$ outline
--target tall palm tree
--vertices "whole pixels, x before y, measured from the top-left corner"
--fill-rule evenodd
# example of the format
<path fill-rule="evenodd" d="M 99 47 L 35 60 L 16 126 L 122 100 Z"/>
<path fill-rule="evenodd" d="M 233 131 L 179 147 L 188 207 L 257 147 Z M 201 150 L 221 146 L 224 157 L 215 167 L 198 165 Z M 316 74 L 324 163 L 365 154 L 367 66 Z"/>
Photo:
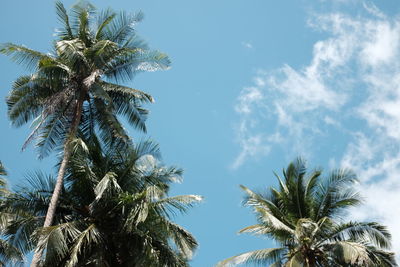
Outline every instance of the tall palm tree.
<path fill-rule="evenodd" d="M 10 222 L 14 217 L 14 214 L 6 212 L 6 199 L 10 193 L 6 186 L 7 184 L 5 178 L 7 174 L 6 170 L 1 161 L 0 162 L 0 234 L 2 237 L 0 240 L 0 266 L 6 266 L 11 264 L 13 266 L 23 266 L 24 262 L 24 256 L 22 252 L 16 247 L 11 244 L 5 237 L 5 231 L 8 226 Z"/>
<path fill-rule="evenodd" d="M 267 193 L 257 193 L 244 186 L 240 186 L 246 194 L 244 204 L 253 208 L 259 223 L 240 230 L 240 233 L 249 233 L 269 237 L 281 246 L 276 248 L 264 249 L 248 252 L 227 259 L 218 263 L 217 266 L 233 266 L 244 263 L 268 264 L 287 267 L 302 266 L 312 267 L 317 266 L 381 266 L 397 266 L 393 253 L 387 252 L 390 247 L 390 235 L 384 226 L 374 222 L 344 222 L 345 210 L 360 203 L 360 196 L 351 188 L 357 177 L 351 171 L 343 169 L 335 170 L 326 178 L 322 178 L 320 169 L 307 174 L 305 163 L 302 159 L 297 159 L 288 166 L 283 172 L 283 178 L 277 176 L 279 183 L 279 188 L 271 187 Z"/>
<path fill-rule="evenodd" d="M 168 196 L 168 192 L 172 182 L 180 181 L 181 169 L 162 166 L 156 159 L 159 153 L 157 146 L 150 142 L 144 142 L 132 147 L 112 147 L 103 152 L 99 143 L 86 146 L 82 141 L 74 147 L 75 152 L 67 169 L 65 186 L 58 205 L 54 225 L 38 231 L 44 236 L 43 248 L 45 252 L 44 266 L 160 266 L 173 267 L 188 266 L 187 262 L 197 245 L 195 238 L 186 230 L 172 221 L 171 217 L 177 212 L 184 212 L 195 203 L 201 200 L 200 196 L 194 195 Z M 54 179 L 40 174 L 29 178 L 30 185 L 21 189 L 10 198 L 10 206 L 16 211 L 34 212 L 29 216 L 21 216 L 8 230 L 15 244 L 25 245 L 31 242 L 29 237 L 40 222 L 48 204 Z"/>
<path fill-rule="evenodd" d="M 63 150 L 63 159 L 60 165 L 56 184 L 43 227 L 49 227 L 52 223 L 58 199 L 61 192 L 65 170 L 71 154 L 71 143 L 77 133 L 88 137 L 98 130 L 103 140 L 110 143 L 117 139 L 129 141 L 128 136 L 118 120 L 118 115 L 125 116 L 130 124 L 145 132 L 145 119 L 147 112 L 141 105 L 152 101 L 152 97 L 146 93 L 109 81 L 126 81 L 132 79 L 138 71 L 152 71 L 168 68 L 170 61 L 166 55 L 157 51 L 149 50 L 143 41 L 136 36 L 133 26 L 143 18 L 142 12 L 131 16 L 125 12 L 117 13 L 109 9 L 97 13 L 93 6 L 87 3 L 82 3 L 74 6 L 69 15 L 61 2 L 56 2 L 56 13 L 63 27 L 57 31 L 57 38 L 52 52 L 45 54 L 22 46 L 9 43 L 1 45 L 0 52 L 11 57 L 15 61 L 33 70 L 31 75 L 19 77 L 14 83 L 13 88 L 7 99 L 9 118 L 15 126 L 20 126 L 33 119 L 33 129 L 24 146 L 36 139 L 40 157 L 45 156 L 54 149 Z M 32 266 L 36 266 L 41 253 L 37 250 Z"/>

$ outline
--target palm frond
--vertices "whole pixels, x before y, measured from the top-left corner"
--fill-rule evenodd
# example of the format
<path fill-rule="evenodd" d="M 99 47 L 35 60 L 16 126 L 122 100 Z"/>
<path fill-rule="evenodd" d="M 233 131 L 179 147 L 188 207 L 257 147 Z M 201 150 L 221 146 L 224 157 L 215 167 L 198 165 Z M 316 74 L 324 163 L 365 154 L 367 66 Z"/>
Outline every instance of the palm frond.
<path fill-rule="evenodd" d="M 56 12 L 57 16 L 63 27 L 61 29 L 57 29 L 57 35 L 63 40 L 70 40 L 74 38 L 70 24 L 68 14 L 64 6 L 61 1 L 56 1 L 55 6 L 56 4 Z"/>
<path fill-rule="evenodd" d="M 116 178 L 116 174 L 112 172 L 109 172 L 104 176 L 94 189 L 96 197 L 95 201 L 98 201 L 107 195 L 109 196 L 111 195 L 115 195 L 121 191 L 121 188 Z"/>
<path fill-rule="evenodd" d="M 388 231 L 386 227 L 374 222 L 367 223 L 353 222 L 349 222 L 338 225 L 332 229 L 331 228 L 331 233 L 327 237 L 328 240 L 333 240 L 342 241 L 347 239 L 357 241 L 370 243 L 379 248 L 390 249 L 391 239 L 391 235 Z"/>
<path fill-rule="evenodd" d="M 132 79 L 136 73 L 144 71 L 151 71 L 164 70 L 170 68 L 170 60 L 166 54 L 157 51 L 141 50 L 137 50 L 137 52 L 133 54 L 122 57 L 117 58 L 112 62 L 108 66 L 104 73 L 108 78 L 113 79 L 117 81 L 124 81 Z"/>
<path fill-rule="evenodd" d="M 340 169 L 338 170 L 332 171 L 328 178 L 324 181 L 326 182 L 320 184 L 320 189 L 317 193 L 315 197 L 315 208 L 316 212 L 315 219 L 318 220 L 323 217 L 335 216 L 337 212 L 339 212 L 344 208 L 356 205 L 360 203 L 360 198 L 358 194 L 352 191 L 354 190 L 350 187 L 357 181 L 357 177 L 353 171 L 346 169 Z"/>
<path fill-rule="evenodd" d="M 123 45 L 125 41 L 135 34 L 134 31 L 134 26 L 143 19 L 143 13 L 139 12 L 135 14 L 129 14 L 125 12 L 119 12 L 112 20 L 111 22 L 106 25 L 103 29 L 104 33 L 104 38 L 110 40 L 119 44 Z"/>
<path fill-rule="evenodd" d="M 90 17 L 95 15 L 95 7 L 87 1 L 80 1 L 71 8 L 71 16 L 70 14 L 71 22 L 71 29 L 75 37 L 80 39 L 87 45 L 89 45 L 91 41 L 91 34 L 90 30 L 91 26 L 90 23 Z"/>
<path fill-rule="evenodd" d="M 396 261 L 395 254 L 391 252 L 384 251 L 372 246 L 368 246 L 367 248 L 367 252 L 369 257 L 372 263 L 370 267 L 374 266 L 389 267 L 398 266 Z"/>
<path fill-rule="evenodd" d="M 22 64 L 29 69 L 36 68 L 41 60 L 45 60 L 45 59 L 49 58 L 49 56 L 40 52 L 33 50 L 21 45 L 17 45 L 12 43 L 5 43 L 0 45 L 0 53 L 12 57 L 10 58 L 18 64 Z"/>
<path fill-rule="evenodd" d="M 367 250 L 365 246 L 359 243 L 355 242 L 344 241 L 340 241 L 335 243 L 332 251 L 335 255 L 334 257 L 338 259 L 339 263 L 343 264 L 361 266 L 367 266 L 371 264 L 369 256 Z"/>
<path fill-rule="evenodd" d="M 37 236 L 36 239 L 40 236 L 43 238 L 39 243 L 37 248 L 39 248 L 46 251 L 45 260 L 47 263 L 51 263 L 53 264 L 57 262 L 67 254 L 69 250 L 68 244 L 68 240 L 75 239 L 81 233 L 76 227 L 75 222 L 69 222 L 65 223 L 59 224 L 53 226 L 45 227 L 47 228 L 38 229 L 34 235 Z"/>
<path fill-rule="evenodd" d="M 97 25 L 97 29 L 95 35 L 95 40 L 105 40 L 104 35 L 104 28 L 116 17 L 116 13 L 112 10 L 110 9 L 106 9 L 102 11 L 101 11 L 99 15 L 98 14 Z"/>
<path fill-rule="evenodd" d="M 56 48 L 58 56 L 62 58 L 64 62 L 68 62 L 68 66 L 72 68 L 89 68 L 89 65 L 87 60 L 84 55 L 83 51 L 86 47 L 85 43 L 82 40 L 78 39 L 74 39 L 70 40 L 63 40 L 56 42 Z M 81 65 L 83 66 L 78 66 Z"/>
<path fill-rule="evenodd" d="M 102 243 L 102 237 L 95 224 L 90 224 L 85 230 L 81 232 L 77 235 L 73 241 L 71 250 L 70 251 L 69 259 L 66 265 L 66 266 L 71 267 L 76 266 L 79 260 L 80 255 L 82 254 L 92 246 L 94 245 L 98 245 Z"/>
<path fill-rule="evenodd" d="M 121 95 L 130 99 L 135 99 L 135 100 L 140 102 L 141 103 L 154 102 L 154 100 L 152 96 L 142 91 L 121 85 L 108 82 L 101 82 L 101 86 L 103 87 L 105 91 L 111 94 L 112 93 L 117 93 L 117 95 L 115 96 Z"/>
<path fill-rule="evenodd" d="M 14 82 L 12 89 L 7 97 L 8 115 L 14 126 L 18 127 L 26 123 L 39 115 L 42 110 L 42 101 L 41 92 L 49 89 L 44 87 L 36 83 L 36 79 L 31 76 L 22 76 Z"/>
<path fill-rule="evenodd" d="M 68 128 L 69 128 L 70 122 L 67 117 L 63 116 L 56 116 L 59 114 L 54 114 L 48 117 L 41 126 L 36 138 L 37 140 L 36 147 L 40 148 L 39 149 L 39 158 L 43 158 L 47 156 L 52 151 L 55 149 L 63 149 L 63 141 L 66 137 Z"/>
<path fill-rule="evenodd" d="M 90 58 L 92 62 L 97 69 L 103 69 L 113 58 L 117 57 L 120 49 L 118 46 L 118 44 L 113 42 L 109 40 L 100 40 L 92 45 L 90 48 L 85 51 L 86 56 Z"/>
<path fill-rule="evenodd" d="M 179 249 L 180 253 L 184 256 L 185 259 L 191 259 L 193 255 L 193 251 L 197 248 L 198 244 L 196 240 L 192 234 L 188 231 L 182 227 L 177 224 L 170 221 L 166 219 L 162 219 L 163 223 L 167 226 L 167 230 L 170 234 L 171 238 L 176 245 Z"/>
<path fill-rule="evenodd" d="M 132 150 L 134 153 L 136 158 L 138 159 L 146 155 L 150 155 L 157 159 L 159 159 L 161 158 L 161 154 L 159 146 L 157 143 L 151 140 L 144 140 L 135 144 Z"/>
<path fill-rule="evenodd" d="M 279 207 L 276 206 L 273 202 L 254 192 L 245 186 L 241 185 L 242 190 L 244 190 L 248 196 L 245 199 L 244 203 L 249 206 L 253 206 L 256 212 L 261 214 L 259 218 L 262 222 L 267 223 L 286 230 L 291 232 L 290 226 L 291 224 L 285 218 L 286 216 L 282 212 Z"/>
<path fill-rule="evenodd" d="M 281 259 L 281 258 L 285 252 L 285 248 L 273 248 L 271 249 L 265 249 L 257 250 L 241 254 L 227 259 L 218 263 L 215 267 L 223 267 L 236 266 L 242 264 L 262 264 L 264 265 L 275 262 Z"/>
<path fill-rule="evenodd" d="M 177 211 L 182 213 L 186 213 L 187 209 L 192 207 L 197 203 L 201 202 L 203 199 L 203 197 L 198 195 L 178 195 L 180 196 L 176 196 L 163 198 L 157 201 L 153 204 L 156 208 L 158 208 L 162 210 L 165 216 L 170 217 L 171 213 L 173 216 Z"/>

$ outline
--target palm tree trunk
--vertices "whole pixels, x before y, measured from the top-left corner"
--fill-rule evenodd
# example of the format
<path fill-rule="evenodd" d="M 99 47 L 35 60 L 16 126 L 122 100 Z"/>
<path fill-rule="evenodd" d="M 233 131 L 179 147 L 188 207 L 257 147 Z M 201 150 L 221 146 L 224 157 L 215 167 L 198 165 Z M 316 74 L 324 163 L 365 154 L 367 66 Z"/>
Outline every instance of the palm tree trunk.
<path fill-rule="evenodd" d="M 63 184 L 64 176 L 68 162 L 72 153 L 72 150 L 70 145 L 72 140 L 75 138 L 76 134 L 81 118 L 84 99 L 86 92 L 82 90 L 75 108 L 74 116 L 72 120 L 70 131 L 66 141 L 64 145 L 64 153 L 62 161 L 58 172 L 56 184 L 53 192 L 44 223 L 43 228 L 51 226 L 54 218 L 59 197 L 60 197 Z M 36 246 L 34 255 L 30 267 L 38 267 L 43 253 L 43 247 L 44 240 L 41 235 Z"/>
<path fill-rule="evenodd" d="M 306 261 L 306 266 L 309 267 L 315 267 L 316 265 L 316 261 L 314 257 L 314 256 L 312 257 L 308 257 Z"/>

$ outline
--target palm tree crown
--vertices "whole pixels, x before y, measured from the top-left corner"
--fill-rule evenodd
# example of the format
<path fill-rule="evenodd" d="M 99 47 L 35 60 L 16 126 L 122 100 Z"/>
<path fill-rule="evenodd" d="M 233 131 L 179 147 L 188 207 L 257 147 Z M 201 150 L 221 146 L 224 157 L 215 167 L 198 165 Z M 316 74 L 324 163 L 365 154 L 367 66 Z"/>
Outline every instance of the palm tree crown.
<path fill-rule="evenodd" d="M 44 236 L 43 248 L 45 252 L 44 266 L 188 266 L 187 262 L 197 245 L 195 238 L 185 229 L 170 220 L 176 212 L 184 212 L 195 203 L 201 200 L 200 196 L 194 195 L 168 196 L 170 184 L 179 180 L 181 175 L 181 169 L 163 166 L 158 163 L 158 147 L 150 142 L 144 142 L 132 147 L 106 149 L 104 153 L 98 144 L 87 146 L 83 143 L 78 145 L 67 170 L 66 183 L 57 209 L 54 225 L 37 231 Z M 21 189 L 10 197 L 10 207 L 17 213 L 23 211 L 23 216 L 19 217 L 9 229 L 13 242 L 27 249 L 33 248 L 29 237 L 34 229 L 40 226 L 47 207 L 55 180 L 40 173 L 29 178 L 30 185 Z"/>
<path fill-rule="evenodd" d="M 274 240 L 281 247 L 253 251 L 229 258 L 217 264 L 217 266 L 233 266 L 244 263 L 272 264 L 269 266 L 383 266 L 397 266 L 393 254 L 386 251 L 390 246 L 390 235 L 385 227 L 373 222 L 344 222 L 345 210 L 360 203 L 360 195 L 352 190 L 352 185 L 356 180 L 355 174 L 349 170 L 341 169 L 332 172 L 323 180 L 320 169 L 307 174 L 305 163 L 302 159 L 297 159 L 288 166 L 283 172 L 283 178 L 277 176 L 279 183 L 279 189 L 271 187 L 268 193 L 257 193 L 244 186 L 240 186 L 246 194 L 245 205 L 252 206 L 257 217 L 258 224 L 241 229 L 239 233 L 251 233 L 257 235 L 264 235 Z"/>
<path fill-rule="evenodd" d="M 79 131 L 87 136 L 92 134 L 95 130 L 99 130 L 103 138 L 110 142 L 115 137 L 129 139 L 124 129 L 119 122 L 117 115 L 122 115 L 126 117 L 128 122 L 141 130 L 145 130 L 144 120 L 148 112 L 140 105 L 153 100 L 151 96 L 141 91 L 110 82 L 114 80 L 118 82 L 132 79 L 137 72 L 144 71 L 151 71 L 168 68 L 170 62 L 166 55 L 157 51 L 149 50 L 146 44 L 136 36 L 134 26 L 144 18 L 142 13 L 131 15 L 124 12 L 116 13 L 109 9 L 98 13 L 90 4 L 79 4 L 74 6 L 69 15 L 61 3 L 57 1 L 56 6 L 57 15 L 63 27 L 56 32 L 58 38 L 54 43 L 53 51 L 49 53 L 43 53 L 18 45 L 9 43 L 1 45 L 0 52 L 10 56 L 15 61 L 33 70 L 31 75 L 19 77 L 15 82 L 12 90 L 7 98 L 9 118 L 15 126 L 21 126 L 34 118 L 33 131 L 27 139 L 25 145 L 36 138 L 40 156 L 46 156 L 52 149 L 63 146 L 66 137 L 71 134 L 71 128 L 75 121 L 79 123 Z"/>

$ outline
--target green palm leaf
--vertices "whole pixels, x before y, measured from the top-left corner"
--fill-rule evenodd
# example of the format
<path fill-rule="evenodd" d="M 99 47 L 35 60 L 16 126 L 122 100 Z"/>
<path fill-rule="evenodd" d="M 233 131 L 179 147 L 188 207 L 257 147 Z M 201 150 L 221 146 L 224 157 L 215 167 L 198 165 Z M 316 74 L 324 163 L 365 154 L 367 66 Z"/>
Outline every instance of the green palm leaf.
<path fill-rule="evenodd" d="M 264 265 L 275 262 L 281 258 L 283 253 L 285 252 L 285 248 L 275 248 L 271 249 L 265 249 L 257 250 L 245 253 L 232 257 L 220 262 L 215 266 L 218 267 L 224 267 L 235 266 L 241 264 L 247 263 L 254 264 L 262 264 Z"/>

